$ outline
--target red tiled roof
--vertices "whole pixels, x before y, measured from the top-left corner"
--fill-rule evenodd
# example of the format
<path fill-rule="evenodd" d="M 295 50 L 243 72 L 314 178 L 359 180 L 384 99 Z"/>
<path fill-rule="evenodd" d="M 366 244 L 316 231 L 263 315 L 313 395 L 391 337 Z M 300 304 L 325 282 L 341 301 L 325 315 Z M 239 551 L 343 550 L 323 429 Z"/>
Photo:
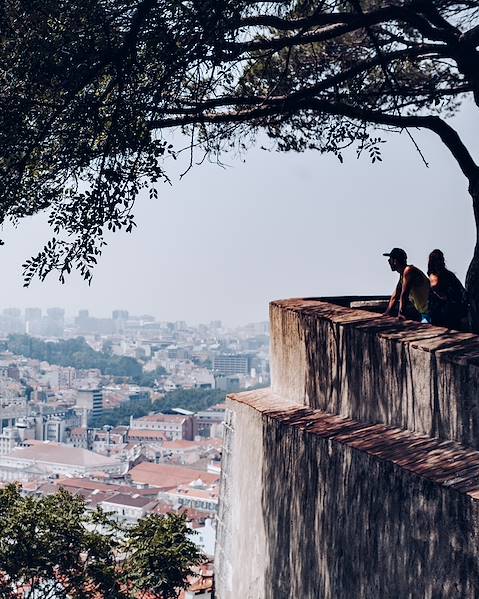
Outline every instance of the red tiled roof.
<path fill-rule="evenodd" d="M 106 484 L 101 482 L 94 481 L 90 479 L 86 478 L 67 478 L 63 479 L 59 479 L 55 482 L 58 487 L 62 487 L 68 490 L 71 488 L 84 489 L 93 491 L 94 490 L 109 492 L 110 491 L 119 491 L 129 487 L 126 486 Z"/>
<path fill-rule="evenodd" d="M 131 478 L 135 483 L 148 484 L 151 486 L 161 488 L 166 490 L 176 487 L 181 484 L 187 484 L 200 478 L 206 484 L 212 484 L 219 480 L 219 475 L 209 473 L 205 471 L 166 464 L 156 464 L 149 462 L 143 462 L 130 470 L 129 474 Z"/>
<path fill-rule="evenodd" d="M 170 441 L 165 441 L 162 445 L 163 448 L 172 449 L 192 449 L 199 448 L 203 445 L 199 442 L 184 440 L 174 440 Z"/>
<path fill-rule="evenodd" d="M 138 489 L 132 485 L 122 484 L 107 484 L 86 478 L 67 478 L 65 479 L 59 479 L 54 482 L 57 488 L 61 487 L 73 493 L 78 489 L 83 489 L 91 492 L 96 491 L 107 493 L 137 494 L 143 496 L 156 496 L 158 490 L 154 489 Z"/>
<path fill-rule="evenodd" d="M 87 429 L 84 427 L 79 427 L 75 428 L 72 428 L 70 432 L 71 435 L 79 436 L 82 435 L 86 436 L 87 434 Z"/>

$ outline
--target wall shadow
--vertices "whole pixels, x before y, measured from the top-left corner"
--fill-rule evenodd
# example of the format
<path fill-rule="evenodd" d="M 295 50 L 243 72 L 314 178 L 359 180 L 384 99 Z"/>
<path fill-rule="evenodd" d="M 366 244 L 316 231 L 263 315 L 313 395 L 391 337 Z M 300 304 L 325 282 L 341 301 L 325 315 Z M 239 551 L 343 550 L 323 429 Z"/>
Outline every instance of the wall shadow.
<path fill-rule="evenodd" d="M 317 314 L 304 313 L 298 316 L 304 339 L 306 361 L 304 377 L 304 395 L 310 407 L 370 423 L 382 423 L 444 439 L 453 439 L 470 447 L 479 448 L 479 397 L 476 391 L 479 386 L 479 337 L 408 321 L 378 317 L 339 323 Z"/>
<path fill-rule="evenodd" d="M 372 457 L 368 454 L 265 416 L 263 428 L 262 507 L 268 554 L 264 593 L 264 599 L 381 599 L 388 597 L 406 599 L 468 599 L 479 596 L 479 549 L 477 504 L 467 496 L 441 486 L 388 462 Z"/>

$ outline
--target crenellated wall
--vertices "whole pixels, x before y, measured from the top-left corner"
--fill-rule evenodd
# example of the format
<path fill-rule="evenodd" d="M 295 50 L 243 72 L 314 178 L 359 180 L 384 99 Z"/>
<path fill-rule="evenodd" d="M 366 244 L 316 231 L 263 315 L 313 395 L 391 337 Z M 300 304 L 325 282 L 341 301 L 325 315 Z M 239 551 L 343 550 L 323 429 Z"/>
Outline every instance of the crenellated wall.
<path fill-rule="evenodd" d="M 477 424 L 479 344 L 477 337 L 390 318 L 318 300 L 290 300 L 271 303 L 271 344 L 272 388 L 229 396 L 228 402 L 216 560 L 217 599 L 467 599 L 479 596 L 479 460 Z"/>

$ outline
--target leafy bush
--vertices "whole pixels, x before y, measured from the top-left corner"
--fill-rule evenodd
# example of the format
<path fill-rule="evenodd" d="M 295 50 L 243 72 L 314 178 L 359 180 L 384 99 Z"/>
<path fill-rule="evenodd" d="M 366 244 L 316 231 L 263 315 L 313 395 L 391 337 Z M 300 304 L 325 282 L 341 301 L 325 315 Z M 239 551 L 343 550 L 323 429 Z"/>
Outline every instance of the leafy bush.
<path fill-rule="evenodd" d="M 113 517 L 99 509 L 88 511 L 84 499 L 62 490 L 55 494 L 38 498 L 22 495 L 20 486 L 10 485 L 0 491 L 0 598 L 13 599 L 21 596 L 48 599 L 69 599 L 73 598 L 94 599 L 139 599 L 146 592 L 151 596 L 163 599 L 176 599 L 179 588 L 184 588 L 192 567 L 201 563 L 202 556 L 191 538 L 192 533 L 183 514 L 150 515 L 131 526 L 122 526 Z"/>

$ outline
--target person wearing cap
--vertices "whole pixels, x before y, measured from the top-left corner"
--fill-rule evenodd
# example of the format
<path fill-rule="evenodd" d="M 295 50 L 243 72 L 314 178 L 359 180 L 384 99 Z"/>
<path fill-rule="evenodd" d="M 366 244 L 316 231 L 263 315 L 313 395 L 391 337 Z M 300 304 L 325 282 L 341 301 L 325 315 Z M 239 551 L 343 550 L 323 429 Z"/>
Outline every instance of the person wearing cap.
<path fill-rule="evenodd" d="M 389 252 L 382 255 L 387 256 L 391 270 L 399 273 L 400 277 L 397 285 L 389 301 L 389 303 L 384 315 L 396 315 L 400 318 L 406 318 L 419 321 L 425 323 L 431 323 L 429 312 L 429 303 L 430 285 L 429 278 L 418 268 L 412 265 L 407 265 L 407 253 L 401 248 L 394 248 Z"/>

